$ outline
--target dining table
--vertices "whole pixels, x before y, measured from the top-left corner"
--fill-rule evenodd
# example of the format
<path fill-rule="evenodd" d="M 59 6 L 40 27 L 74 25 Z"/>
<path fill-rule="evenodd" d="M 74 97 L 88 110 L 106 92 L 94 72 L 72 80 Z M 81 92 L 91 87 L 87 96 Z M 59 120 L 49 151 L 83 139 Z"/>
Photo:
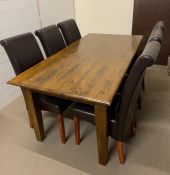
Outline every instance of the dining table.
<path fill-rule="evenodd" d="M 99 163 L 103 165 L 107 165 L 108 155 L 108 113 L 107 115 L 108 107 L 112 105 L 112 101 L 122 81 L 138 50 L 138 48 L 142 40 L 142 36 L 138 35 L 126 35 L 104 34 L 98 34 L 92 33 L 86 35 L 55 54 L 44 60 L 18 75 L 8 82 L 9 84 L 21 87 L 25 100 L 29 116 L 33 121 L 33 126 L 37 140 L 42 142 L 45 137 L 44 129 L 41 112 L 37 107 L 35 98 L 33 94 L 38 93 L 70 100 L 74 102 L 79 102 L 89 104 L 94 106 L 95 116 L 96 133 Z"/>

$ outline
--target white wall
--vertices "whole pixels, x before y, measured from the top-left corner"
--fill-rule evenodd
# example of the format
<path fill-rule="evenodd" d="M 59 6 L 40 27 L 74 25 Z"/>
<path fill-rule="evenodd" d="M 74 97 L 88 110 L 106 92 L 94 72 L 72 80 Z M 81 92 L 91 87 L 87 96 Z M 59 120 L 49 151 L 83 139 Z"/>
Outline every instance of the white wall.
<path fill-rule="evenodd" d="M 53 24 L 57 24 L 57 23 L 67 19 L 74 18 L 74 0 L 37 0 L 39 1 L 40 13 L 42 24 L 43 27 L 46 26 Z"/>
<path fill-rule="evenodd" d="M 101 33 L 122 34 L 131 34 L 132 22 L 133 10 L 133 6 L 134 0 L 74 0 L 75 4 L 75 18 L 77 22 L 80 29 L 82 35 L 84 35 L 88 33 Z"/>
<path fill-rule="evenodd" d="M 51 24 L 56 24 L 56 23 L 65 19 L 72 18 L 74 17 L 74 11 L 73 0 L 38 0 L 40 5 L 40 11 L 42 22 L 40 19 L 38 8 L 37 0 L 0 0 L 0 40 L 9 37 L 19 34 L 27 32 L 33 32 L 41 27 L 41 22 L 43 26 Z M 0 45 L 0 108 L 6 105 L 16 98 L 20 93 L 21 95 L 20 89 L 11 85 L 7 85 L 6 82 L 15 76 L 14 72 L 7 56 L 3 48 Z"/>
<path fill-rule="evenodd" d="M 40 22 L 38 14 L 37 5 L 37 1 L 35 0 L 5 0 L 1 0 L 0 3 L 0 40 L 9 37 L 22 33 L 28 32 L 29 31 L 33 31 L 38 28 L 40 27 Z M 0 46 L 0 108 L 11 102 L 14 99 L 21 93 L 19 88 L 9 85 L 6 84 L 6 82 L 15 76 L 11 65 L 4 49 Z"/>

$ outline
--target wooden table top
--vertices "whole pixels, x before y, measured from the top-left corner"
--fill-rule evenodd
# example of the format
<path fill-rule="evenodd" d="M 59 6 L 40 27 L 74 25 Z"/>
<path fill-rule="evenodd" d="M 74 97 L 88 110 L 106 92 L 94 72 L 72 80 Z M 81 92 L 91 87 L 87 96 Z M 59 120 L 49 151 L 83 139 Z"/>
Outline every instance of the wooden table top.
<path fill-rule="evenodd" d="M 119 86 L 124 75 L 125 74 L 132 59 L 135 54 L 142 39 L 142 36 L 121 35 L 99 34 L 89 34 L 62 50 L 24 72 L 8 82 L 10 84 L 30 89 L 37 92 L 40 92 L 51 95 L 71 99 L 77 101 L 81 101 L 93 104 L 100 104 L 111 105 L 112 100 Z"/>

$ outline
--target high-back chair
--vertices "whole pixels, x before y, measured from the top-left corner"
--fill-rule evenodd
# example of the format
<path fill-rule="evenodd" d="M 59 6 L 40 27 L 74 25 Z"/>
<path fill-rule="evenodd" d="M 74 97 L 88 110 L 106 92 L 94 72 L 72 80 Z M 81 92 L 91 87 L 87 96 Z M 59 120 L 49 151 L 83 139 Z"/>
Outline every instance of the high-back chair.
<path fill-rule="evenodd" d="M 149 36 L 147 43 L 148 43 L 152 41 L 156 41 L 160 43 L 161 45 L 162 43 L 163 35 L 164 33 L 165 25 L 164 21 L 158 21 L 154 26 L 152 30 L 150 35 Z M 144 90 L 146 86 L 145 85 L 145 81 L 143 78 L 142 87 Z"/>
<path fill-rule="evenodd" d="M 23 34 L 6 39 L 0 41 L 1 44 L 4 48 L 7 54 L 12 65 L 16 75 L 20 74 L 21 73 L 29 68 L 43 60 L 44 60 L 43 56 L 35 39 L 32 33 L 26 33 L 24 34 Z"/>
<path fill-rule="evenodd" d="M 120 163 L 124 164 L 125 160 L 125 159 L 123 151 L 123 147 L 127 137 L 127 136 L 130 130 L 132 135 L 134 135 L 135 127 L 135 115 L 134 117 L 137 101 L 141 92 L 142 86 L 141 86 L 144 74 L 146 68 L 153 65 L 157 58 L 161 45 L 160 43 L 155 41 L 151 41 L 151 42 L 147 44 L 141 56 L 139 56 L 129 73 L 129 74 L 122 89 L 115 97 L 111 106 L 108 110 L 108 133 L 111 137 L 115 139 L 117 143 L 117 149 L 119 157 Z M 76 103 L 73 107 L 74 116 L 75 138 L 76 144 L 80 143 L 79 119 L 83 119 L 92 123 L 93 124 L 95 124 L 95 118 L 94 107 L 90 105 L 81 103 Z"/>
<path fill-rule="evenodd" d="M 65 21 L 64 21 L 57 24 L 57 25 L 60 29 L 63 35 L 67 45 L 71 44 L 72 43 L 81 38 L 81 35 L 77 25 L 74 19 L 70 19 Z"/>
<path fill-rule="evenodd" d="M 164 21 L 158 21 L 153 28 L 151 33 L 149 37 L 147 42 L 153 41 L 157 41 L 161 43 L 162 42 L 164 30 L 165 26 Z"/>
<path fill-rule="evenodd" d="M 55 25 L 50 25 L 52 26 L 45 27 L 36 31 L 35 30 L 35 34 L 39 39 L 40 40 L 45 52 L 47 57 L 48 57 L 54 54 L 62 49 L 66 47 L 66 46 L 60 31 L 58 27 Z"/>
<path fill-rule="evenodd" d="M 17 75 L 28 69 L 38 63 L 44 59 L 40 49 L 37 42 L 32 33 L 24 33 L 26 34 L 19 35 L 6 39 L 0 41 L 0 43 L 4 48 L 9 58 L 16 75 Z M 37 98 L 36 101 L 40 110 L 44 110 L 56 113 L 58 113 L 58 120 L 62 142 L 65 143 L 65 137 L 64 124 L 62 114 L 70 104 L 72 102 L 49 96 L 40 94 L 35 94 Z M 33 127 L 33 122 L 31 117 L 29 115 L 30 126 Z"/>

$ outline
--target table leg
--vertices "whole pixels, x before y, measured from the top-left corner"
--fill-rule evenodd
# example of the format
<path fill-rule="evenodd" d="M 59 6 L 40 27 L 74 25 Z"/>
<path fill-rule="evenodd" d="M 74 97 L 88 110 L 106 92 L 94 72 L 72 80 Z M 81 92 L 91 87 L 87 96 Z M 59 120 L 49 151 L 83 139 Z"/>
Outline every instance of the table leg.
<path fill-rule="evenodd" d="M 96 125 L 97 142 L 98 147 L 98 151 L 99 163 L 103 165 L 105 165 L 107 164 L 108 154 L 108 135 L 107 130 L 108 124 L 107 119 L 108 121 L 107 116 L 107 106 L 103 105 L 95 105 L 95 113 L 96 119 L 95 117 Z"/>
<path fill-rule="evenodd" d="M 21 88 L 23 96 L 24 96 L 25 103 L 28 114 L 29 118 L 29 122 L 30 128 L 33 128 L 33 117 L 32 117 L 30 112 L 29 111 L 27 105 L 28 107 L 27 102 L 24 92 L 23 93 L 24 89 L 22 88 Z"/>
<path fill-rule="evenodd" d="M 42 116 L 41 112 L 37 106 L 32 92 L 30 91 L 32 90 L 22 88 L 22 92 L 23 92 L 27 107 L 28 111 L 29 119 L 30 117 L 33 122 L 33 126 L 36 137 L 38 141 L 43 141 L 43 140 L 45 137 L 44 129 L 43 124 Z"/>

